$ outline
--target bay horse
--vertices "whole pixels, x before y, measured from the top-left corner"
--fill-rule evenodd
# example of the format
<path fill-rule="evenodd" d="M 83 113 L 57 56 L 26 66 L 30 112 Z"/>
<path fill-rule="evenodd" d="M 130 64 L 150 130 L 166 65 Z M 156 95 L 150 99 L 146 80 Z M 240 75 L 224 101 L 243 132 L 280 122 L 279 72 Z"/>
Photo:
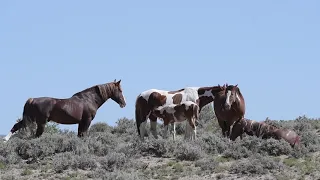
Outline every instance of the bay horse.
<path fill-rule="evenodd" d="M 193 131 L 193 133 L 191 137 L 191 141 L 196 139 L 196 122 L 199 118 L 199 108 L 198 104 L 191 101 L 186 101 L 179 104 L 172 104 L 161 106 L 158 107 L 154 109 L 153 113 L 159 118 L 163 119 L 165 128 L 164 131 L 164 138 L 167 138 L 168 125 L 169 123 L 182 122 L 186 120 L 186 118 L 188 122 Z M 186 133 L 185 140 L 187 137 L 187 135 L 190 139 L 189 130 L 188 132 L 186 128 Z M 175 140 L 175 135 L 174 133 L 173 139 Z"/>
<path fill-rule="evenodd" d="M 217 93 L 223 90 L 219 84 L 218 86 L 204 87 L 188 87 L 174 91 L 161 90 L 157 89 L 150 89 L 143 92 L 138 95 L 136 99 L 135 108 L 135 116 L 138 134 L 142 140 L 144 140 L 145 132 L 145 126 L 147 122 L 147 119 L 150 119 L 150 130 L 154 137 L 157 138 L 156 125 L 157 127 L 157 118 L 153 112 L 154 109 L 160 106 L 172 104 L 179 104 L 185 101 L 191 101 L 196 103 L 199 107 L 199 113 L 203 107 L 213 101 Z M 175 134 L 175 124 L 173 133 Z"/>
<path fill-rule="evenodd" d="M 273 138 L 278 140 L 283 139 L 291 145 L 292 149 L 295 145 L 300 146 L 301 137 L 295 132 L 292 130 L 287 129 L 283 128 L 279 128 L 273 125 L 270 125 L 264 122 L 259 122 L 252 120 L 245 119 L 241 119 L 234 124 L 230 137 L 231 141 L 235 141 L 237 137 L 245 133 L 251 136 L 261 137 L 262 139 L 266 139 Z"/>
<path fill-rule="evenodd" d="M 125 108 L 126 104 L 125 98 L 122 91 L 121 84 L 120 85 L 121 80 L 118 81 L 114 80 L 114 82 L 104 83 L 106 84 L 95 85 L 91 87 L 76 93 L 69 98 L 62 99 L 49 97 L 44 97 L 30 98 L 25 102 L 23 113 L 22 120 L 16 123 L 12 128 L 8 135 L 3 139 L 7 142 L 15 132 L 21 128 L 25 127 L 32 122 L 36 122 L 37 126 L 35 137 L 40 137 L 43 133 L 47 122 L 52 121 L 61 124 L 78 124 L 78 137 L 82 137 L 87 131 L 91 123 L 95 116 L 98 109 L 110 98 L 117 103 L 118 103 L 121 108 Z"/>
<path fill-rule="evenodd" d="M 222 136 L 225 137 L 229 138 L 232 127 L 235 122 L 239 120 L 244 118 L 245 112 L 245 101 L 243 96 L 238 86 L 238 84 L 234 85 L 229 85 L 226 83 L 223 87 L 223 91 L 217 94 L 216 98 L 214 100 L 214 108 L 215 114 L 218 120 L 219 125 L 222 131 Z M 242 139 L 242 135 L 240 138 Z"/>

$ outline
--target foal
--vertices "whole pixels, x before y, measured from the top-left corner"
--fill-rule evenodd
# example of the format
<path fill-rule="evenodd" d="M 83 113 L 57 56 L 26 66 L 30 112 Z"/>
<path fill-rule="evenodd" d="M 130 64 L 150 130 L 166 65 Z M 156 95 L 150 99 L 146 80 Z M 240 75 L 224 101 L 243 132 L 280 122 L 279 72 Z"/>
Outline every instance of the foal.
<path fill-rule="evenodd" d="M 243 119 L 238 121 L 234 124 L 230 137 L 230 139 L 233 141 L 239 136 L 245 133 L 251 136 L 261 137 L 262 139 L 266 139 L 273 138 L 279 140 L 282 138 L 290 144 L 292 148 L 296 145 L 300 145 L 300 137 L 297 133 L 292 130 L 281 128 L 276 127 L 272 125 L 270 125 L 264 122 L 258 122 L 251 120 L 245 119 Z"/>
<path fill-rule="evenodd" d="M 157 107 L 153 112 L 157 117 L 163 119 L 165 128 L 164 131 L 164 137 L 167 138 L 168 124 L 170 123 L 181 122 L 186 120 L 187 118 L 188 122 L 186 123 L 185 140 L 187 136 L 190 138 L 189 126 L 193 129 L 193 133 L 191 137 L 191 141 L 196 139 L 196 127 L 195 123 L 199 118 L 199 106 L 195 103 L 191 101 L 186 101 L 180 104 L 171 104 Z M 175 133 L 173 133 L 173 138 L 175 141 Z"/>

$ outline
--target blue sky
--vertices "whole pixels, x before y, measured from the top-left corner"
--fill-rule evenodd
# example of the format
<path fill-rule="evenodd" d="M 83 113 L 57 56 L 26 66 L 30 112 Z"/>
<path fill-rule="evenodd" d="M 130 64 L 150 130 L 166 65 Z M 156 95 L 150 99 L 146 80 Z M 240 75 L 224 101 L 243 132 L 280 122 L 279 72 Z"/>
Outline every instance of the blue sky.
<path fill-rule="evenodd" d="M 106 102 L 99 110 L 93 122 L 107 122 L 113 126 L 118 118 L 124 117 L 133 118 L 135 98 L 142 91 L 152 88 L 173 90 L 188 86 L 212 86 L 225 83 L 238 84 L 246 100 L 246 118 L 263 120 L 267 117 L 274 119 L 293 119 L 301 115 L 312 117 L 319 117 L 319 91 L 320 43 L 320 20 L 319 1 L 208 1 L 188 1 L 184 0 L 168 1 L 87 1 L 80 0 L 58 1 L 0 1 L 0 74 L 1 90 L 0 97 L 2 101 L 0 105 L 1 119 L 0 134 L 6 134 L 21 115 L 25 101 L 30 97 L 48 96 L 64 98 L 93 85 L 112 81 L 116 79 L 122 79 L 123 90 L 127 100 L 127 105 L 123 110 L 112 100 Z M 65 125 L 60 127 L 77 130 L 77 125 Z"/>

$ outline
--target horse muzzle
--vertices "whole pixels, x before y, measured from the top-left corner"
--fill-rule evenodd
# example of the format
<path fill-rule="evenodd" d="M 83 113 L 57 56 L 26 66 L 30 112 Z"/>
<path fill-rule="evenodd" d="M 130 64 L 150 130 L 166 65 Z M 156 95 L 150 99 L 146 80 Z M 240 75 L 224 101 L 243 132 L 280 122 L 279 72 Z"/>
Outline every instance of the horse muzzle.
<path fill-rule="evenodd" d="M 231 106 L 227 104 L 224 105 L 225 110 L 230 110 L 231 108 Z"/>
<path fill-rule="evenodd" d="M 123 108 L 127 105 L 122 103 L 121 103 L 120 106 L 122 108 Z"/>

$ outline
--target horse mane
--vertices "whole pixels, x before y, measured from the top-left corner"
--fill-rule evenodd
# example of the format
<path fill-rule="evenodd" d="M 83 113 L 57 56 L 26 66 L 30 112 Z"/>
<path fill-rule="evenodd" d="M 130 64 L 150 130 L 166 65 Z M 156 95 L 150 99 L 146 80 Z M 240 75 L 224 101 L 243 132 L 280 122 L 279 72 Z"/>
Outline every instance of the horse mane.
<path fill-rule="evenodd" d="M 84 95 L 84 94 L 91 93 L 97 94 L 104 100 L 106 100 L 109 96 L 110 95 L 112 94 L 112 90 L 113 86 L 111 85 L 114 83 L 105 83 L 107 84 L 103 84 L 95 85 L 91 87 L 87 88 L 72 95 L 72 97 L 76 96 L 80 96 L 80 97 Z"/>
<path fill-rule="evenodd" d="M 235 88 L 237 89 L 237 93 L 243 98 L 243 96 L 241 92 L 239 87 Z"/>
<path fill-rule="evenodd" d="M 198 88 L 206 91 L 209 90 L 211 90 L 213 89 L 214 90 L 222 88 L 224 86 L 207 86 L 206 87 L 202 87 Z"/>

